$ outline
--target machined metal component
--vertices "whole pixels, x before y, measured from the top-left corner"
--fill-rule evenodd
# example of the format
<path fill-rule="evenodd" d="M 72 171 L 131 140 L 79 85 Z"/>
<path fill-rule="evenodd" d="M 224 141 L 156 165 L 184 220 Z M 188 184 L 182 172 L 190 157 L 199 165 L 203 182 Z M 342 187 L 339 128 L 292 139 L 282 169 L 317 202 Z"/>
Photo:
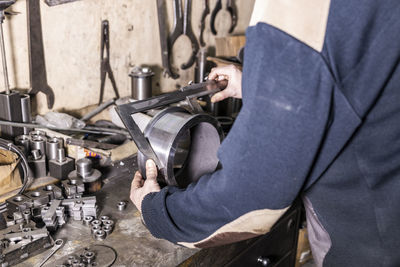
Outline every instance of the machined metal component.
<path fill-rule="evenodd" d="M 50 200 L 57 199 L 59 199 L 63 197 L 61 188 L 55 185 L 51 184 L 52 185 L 48 185 L 40 187 L 35 191 L 37 191 L 48 195 Z"/>
<path fill-rule="evenodd" d="M 28 135 L 20 135 L 15 138 L 15 144 L 20 146 L 24 148 L 24 153 L 27 157 L 29 155 L 30 151 L 30 136 Z"/>
<path fill-rule="evenodd" d="M 63 147 L 63 139 L 55 137 L 51 138 L 48 138 L 46 142 L 46 155 L 48 160 L 52 160 L 57 158 L 58 149 L 62 149 Z"/>
<path fill-rule="evenodd" d="M 91 223 L 92 226 L 102 226 L 102 221 L 100 220 L 93 220 Z"/>
<path fill-rule="evenodd" d="M 47 204 L 50 202 L 50 198 L 48 194 L 38 191 L 30 191 L 23 194 L 32 200 L 33 202 L 33 208 L 39 207 Z"/>
<path fill-rule="evenodd" d="M 24 195 L 20 194 L 21 195 L 17 195 L 6 200 L 7 206 L 7 211 L 9 215 L 13 216 L 13 213 L 18 211 L 23 212 L 23 211 L 32 207 L 33 207 L 33 200 Z"/>
<path fill-rule="evenodd" d="M 204 82 L 206 77 L 206 73 L 207 55 L 207 51 L 205 48 L 201 48 L 198 53 L 196 58 L 195 75 L 195 82 L 198 83 Z"/>
<path fill-rule="evenodd" d="M 32 134 L 31 137 L 30 143 L 30 147 L 32 151 L 35 150 L 40 150 L 41 154 L 41 155 L 45 156 L 46 154 L 46 142 L 47 138 L 45 136 Z"/>
<path fill-rule="evenodd" d="M 41 150 L 39 150 L 33 149 L 35 150 L 31 150 L 31 154 L 28 158 L 28 163 L 32 171 L 34 177 L 37 178 L 43 177 L 47 176 L 47 170 L 46 157 L 42 154 Z"/>
<path fill-rule="evenodd" d="M 71 181 L 73 179 L 78 180 L 82 180 L 85 185 L 85 190 L 92 193 L 95 192 L 99 191 L 101 188 L 102 183 L 101 178 L 102 175 L 100 171 L 96 169 L 93 169 L 93 165 L 92 161 L 88 158 L 84 158 L 77 161 L 76 162 L 76 170 L 73 171 L 69 173 L 68 177 Z"/>
<path fill-rule="evenodd" d="M 49 231 L 55 232 L 58 228 L 60 226 L 66 223 L 66 220 L 65 209 L 61 204 L 61 200 L 54 199 L 53 201 L 52 199 L 50 206 L 45 206 L 47 207 L 42 208 L 41 212 L 42 214 L 42 219 L 46 226 Z"/>
<path fill-rule="evenodd" d="M 85 216 L 83 219 L 83 224 L 87 226 L 90 226 L 92 221 L 94 220 L 94 217 L 92 216 Z"/>
<path fill-rule="evenodd" d="M 67 179 L 70 172 L 73 171 L 75 167 L 75 163 L 74 159 L 65 156 L 65 152 L 63 148 L 58 148 L 56 154 L 56 158 L 51 160 L 49 160 L 49 168 L 50 176 L 62 180 Z"/>
<path fill-rule="evenodd" d="M 106 225 L 102 226 L 102 231 L 104 231 L 108 237 L 112 232 L 113 230 L 113 227 L 111 226 Z"/>
<path fill-rule="evenodd" d="M 96 244 L 86 248 L 75 251 L 71 254 L 65 256 L 59 259 L 53 263 L 53 266 L 61 267 L 62 266 L 69 266 L 67 267 L 73 266 L 74 263 L 77 266 L 85 266 L 89 267 L 100 266 L 113 266 L 116 259 L 117 254 L 113 248 L 109 246 Z M 78 265 L 82 263 L 84 265 Z"/>
<path fill-rule="evenodd" d="M 85 192 L 85 188 L 83 183 L 81 179 L 66 179 L 68 180 L 64 180 L 61 182 L 64 189 L 65 195 L 68 197 L 73 197 L 77 195 L 80 195 Z"/>
<path fill-rule="evenodd" d="M 32 213 L 30 209 L 27 209 L 23 211 L 22 214 L 26 222 L 29 222 L 32 218 Z"/>
<path fill-rule="evenodd" d="M 27 94 L 22 94 L 21 97 L 21 106 L 22 122 L 26 122 L 28 123 L 32 122 L 31 111 L 31 100 L 29 95 Z M 23 130 L 25 135 L 29 133 L 31 130 L 30 128 L 24 127 Z"/>
<path fill-rule="evenodd" d="M 30 132 L 29 135 L 31 139 L 37 136 L 38 136 L 46 138 L 46 132 L 41 130 L 34 130 Z"/>
<path fill-rule="evenodd" d="M 126 209 L 127 202 L 125 201 L 120 201 L 119 203 L 118 201 L 117 208 L 119 211 L 122 211 Z"/>
<path fill-rule="evenodd" d="M 160 170 L 159 181 L 174 186 L 184 187 L 200 178 L 203 174 L 211 172 L 215 170 L 218 164 L 217 151 L 223 138 L 223 134 L 217 120 L 210 116 L 203 114 L 191 114 L 181 108 L 174 107 L 163 110 L 157 114 L 147 126 L 144 132 L 145 137 L 148 139 L 161 164 L 164 168 Z M 140 151 L 138 151 L 138 165 L 141 172 L 144 174 L 147 157 Z"/>
<path fill-rule="evenodd" d="M 108 216 L 104 216 L 104 215 L 100 217 L 100 219 L 102 222 L 105 221 L 110 220 L 110 217 Z"/>
<path fill-rule="evenodd" d="M 97 230 L 99 231 L 94 232 L 94 236 L 96 240 L 102 241 L 106 239 L 107 235 L 105 234 L 107 233 L 102 230 Z"/>
<path fill-rule="evenodd" d="M 136 100 L 143 100 L 151 97 L 152 95 L 152 77 L 154 76 L 154 72 L 148 67 L 136 67 L 130 72 L 129 76 L 131 77 L 131 97 Z"/>
<path fill-rule="evenodd" d="M 21 103 L 20 94 L 14 91 L 8 92 L 10 93 L 2 92 L 0 94 L 0 120 L 3 120 L 13 122 L 22 122 Z M 23 128 L 4 125 L 1 125 L 0 128 L 1 136 L 6 139 L 13 140 L 17 136 L 24 134 Z"/>
<path fill-rule="evenodd" d="M 96 254 L 92 251 L 86 250 L 83 255 L 84 257 L 84 262 L 88 264 L 92 263 L 95 259 Z"/>
<path fill-rule="evenodd" d="M 103 226 L 107 226 L 114 227 L 114 221 L 112 220 L 103 220 L 102 223 Z"/>
<path fill-rule="evenodd" d="M 83 220 L 81 219 L 87 216 L 92 216 L 95 218 L 97 218 L 98 211 L 98 207 L 96 203 L 96 198 L 97 197 L 93 196 L 91 197 L 85 197 L 73 199 L 67 199 L 63 200 L 61 205 L 65 207 L 66 211 L 66 212 L 69 216 L 73 217 L 74 220 Z"/>

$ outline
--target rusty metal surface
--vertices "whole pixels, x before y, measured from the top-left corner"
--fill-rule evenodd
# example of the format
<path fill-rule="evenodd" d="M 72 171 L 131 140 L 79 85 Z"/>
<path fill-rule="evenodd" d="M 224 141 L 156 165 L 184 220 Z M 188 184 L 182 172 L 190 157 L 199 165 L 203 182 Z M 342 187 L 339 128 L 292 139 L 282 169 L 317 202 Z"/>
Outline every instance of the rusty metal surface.
<path fill-rule="evenodd" d="M 113 266 L 175 266 L 194 254 L 199 250 L 186 248 L 175 245 L 167 241 L 154 238 L 142 223 L 140 214 L 129 200 L 129 196 L 130 184 L 135 170 L 137 169 L 136 164 L 127 171 L 126 166 L 132 166 L 133 162 L 125 162 L 124 166 L 120 165 L 116 166 L 109 175 L 115 177 L 105 179 L 105 183 L 101 191 L 96 193 L 98 204 L 100 208 L 100 215 L 106 215 L 115 221 L 115 230 L 103 241 L 98 241 L 93 238 L 90 232 L 90 228 L 86 226 L 80 221 L 74 221 L 70 219 L 56 234 L 54 238 L 62 238 L 66 244 L 48 261 L 47 266 L 51 266 L 58 259 L 72 253 L 77 250 L 96 244 L 102 244 L 107 245 L 115 249 L 117 253 L 117 259 Z M 23 267 L 34 266 L 43 258 L 43 253 L 16 266 Z M 117 205 L 120 200 L 129 201 L 125 211 L 119 211 Z"/>

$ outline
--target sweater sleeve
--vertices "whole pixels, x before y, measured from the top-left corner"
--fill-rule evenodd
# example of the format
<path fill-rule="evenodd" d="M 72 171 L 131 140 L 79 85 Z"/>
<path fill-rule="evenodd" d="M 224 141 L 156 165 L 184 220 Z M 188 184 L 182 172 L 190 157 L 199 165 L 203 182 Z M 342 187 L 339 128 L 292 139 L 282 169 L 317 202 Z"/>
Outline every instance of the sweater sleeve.
<path fill-rule="evenodd" d="M 218 154 L 222 169 L 204 176 L 184 189 L 167 186 L 157 193 L 148 193 L 142 203 L 142 211 L 145 224 L 154 236 L 189 247 L 207 247 L 234 242 L 266 233 L 288 208 L 300 192 L 316 158 L 330 120 L 334 82 L 320 53 L 289 35 L 265 23 L 260 23 L 248 29 L 243 72 L 243 107 L 229 134 L 220 147 Z"/>

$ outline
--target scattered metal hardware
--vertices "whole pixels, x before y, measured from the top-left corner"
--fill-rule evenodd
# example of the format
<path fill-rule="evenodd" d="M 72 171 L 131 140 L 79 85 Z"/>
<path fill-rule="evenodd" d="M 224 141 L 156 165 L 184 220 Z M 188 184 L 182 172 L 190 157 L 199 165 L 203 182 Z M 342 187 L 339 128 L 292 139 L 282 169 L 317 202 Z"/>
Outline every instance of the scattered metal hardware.
<path fill-rule="evenodd" d="M 92 226 L 102 226 L 102 221 L 100 220 L 93 220 L 91 223 Z"/>
<path fill-rule="evenodd" d="M 85 192 L 85 188 L 83 183 L 81 179 L 71 179 L 64 180 L 61 182 L 64 189 L 64 192 L 67 197 L 72 198 L 73 198 L 78 195 L 79 196 L 80 196 Z"/>
<path fill-rule="evenodd" d="M 70 138 L 66 140 L 66 144 L 73 145 L 88 148 L 95 148 L 107 150 L 117 147 L 117 145 L 105 143 L 102 143 L 88 140 L 74 139 Z"/>
<path fill-rule="evenodd" d="M 10 0 L 8 1 L 2 1 L 0 4 L 0 45 L 2 60 L 4 82 L 5 92 L 0 93 L 0 118 L 9 121 L 22 121 L 21 104 L 21 98 L 19 93 L 14 91 L 10 91 L 9 84 L 7 66 L 6 58 L 5 45 L 3 31 L 3 23 L 5 18 L 5 14 L 4 10 L 16 2 L 15 0 Z M 1 136 L 7 139 L 12 139 L 17 136 L 23 134 L 23 129 L 13 127 L 9 126 L 1 126 L 0 130 Z"/>
<path fill-rule="evenodd" d="M 81 120 L 85 122 L 89 120 L 93 117 L 101 112 L 110 106 L 114 104 L 115 104 L 116 99 L 114 98 L 115 99 L 111 99 L 101 104 L 97 107 L 82 117 Z"/>
<path fill-rule="evenodd" d="M 148 67 L 136 67 L 130 72 L 129 76 L 131 77 L 131 97 L 136 100 L 143 100 L 151 97 L 152 95 L 152 77 L 154 76 L 154 72 Z"/>
<path fill-rule="evenodd" d="M 63 140 L 62 138 L 54 137 L 52 138 L 48 138 L 46 141 L 46 155 L 48 160 L 52 160 L 57 158 L 58 149 L 63 148 Z"/>
<path fill-rule="evenodd" d="M 45 136 L 37 135 L 31 135 L 30 145 L 31 151 L 36 150 L 40 150 L 41 154 L 41 155 L 45 156 L 46 154 L 46 143 L 47 139 Z"/>
<path fill-rule="evenodd" d="M 55 239 L 54 245 L 46 254 L 42 261 L 38 264 L 38 267 L 39 267 L 43 266 L 52 255 L 59 249 L 60 249 L 64 242 L 62 239 L 57 239 L 56 241 Z"/>
<path fill-rule="evenodd" d="M 15 144 L 24 148 L 23 150 L 25 155 L 29 155 L 30 149 L 30 136 L 28 135 L 20 135 L 15 138 Z"/>
<path fill-rule="evenodd" d="M 63 198 L 62 192 L 61 188 L 55 185 L 45 185 L 47 186 L 40 187 L 35 191 L 37 191 L 48 195 L 50 200 L 50 201 L 54 199 L 59 199 Z"/>
<path fill-rule="evenodd" d="M 32 122 L 31 111 L 31 100 L 29 95 L 27 94 L 22 94 L 21 97 L 21 106 L 22 122 L 28 122 L 28 123 Z M 29 133 L 31 130 L 30 129 L 25 127 L 23 130 L 25 135 L 29 134 Z"/>
<path fill-rule="evenodd" d="M 199 41 L 201 46 L 204 47 L 206 45 L 204 40 L 203 33 L 204 35 L 205 25 L 205 21 L 208 14 L 210 13 L 209 0 L 204 0 L 204 8 L 203 12 L 201 16 L 200 28 L 200 32 Z"/>
<path fill-rule="evenodd" d="M 170 36 L 169 37 L 169 47 L 171 51 L 176 40 L 182 35 L 186 35 L 190 39 L 192 47 L 192 54 L 187 63 L 181 64 L 181 69 L 187 69 L 191 67 L 195 62 L 196 56 L 199 49 L 199 45 L 196 37 L 193 32 L 191 24 L 191 12 L 192 0 L 185 0 L 184 12 L 183 12 L 181 0 L 174 0 L 173 5 L 174 3 L 174 27 Z"/>
<path fill-rule="evenodd" d="M 226 9 L 230 14 L 231 18 L 231 25 L 228 33 L 232 33 L 237 24 L 237 10 L 235 5 L 234 0 L 227 0 L 227 4 Z M 217 0 L 216 4 L 211 14 L 210 23 L 211 30 L 214 35 L 217 35 L 217 31 L 215 27 L 215 20 L 218 13 L 222 8 L 222 0 Z"/>
<path fill-rule="evenodd" d="M 28 222 L 32 219 L 32 213 L 30 209 L 27 209 L 23 211 L 22 214 L 24 218 L 25 221 Z"/>
<path fill-rule="evenodd" d="M 81 249 L 74 252 L 59 259 L 52 263 L 52 266 L 80 266 L 79 264 L 83 264 L 82 266 L 101 266 L 107 267 L 112 266 L 116 259 L 117 255 L 113 248 L 105 245 L 94 245 L 87 248 Z M 83 254 L 83 257 L 79 256 Z"/>
<path fill-rule="evenodd" d="M 103 230 L 99 230 L 95 232 L 94 231 L 94 236 L 96 240 L 98 240 L 102 241 L 106 239 L 106 236 L 107 238 L 106 232 L 103 231 Z"/>
<path fill-rule="evenodd" d="M 2 246 L 0 250 L 1 254 L 0 259 L 0 266 L 13 266 L 25 260 L 30 257 L 34 256 L 41 253 L 49 248 L 53 245 L 53 241 L 47 230 L 45 228 L 39 229 L 35 229 L 34 224 L 28 223 L 30 224 L 19 224 L 8 227 L 6 229 L 0 230 L 0 242 Z"/>
<path fill-rule="evenodd" d="M 28 162 L 31 169 L 35 178 L 45 177 L 47 174 L 47 169 L 46 158 L 41 152 L 41 150 L 39 150 L 33 149 L 32 151 L 31 149 L 31 154 L 28 158 Z"/>
<path fill-rule="evenodd" d="M 189 85 L 181 89 L 181 90 L 153 97 L 147 100 L 138 101 L 118 106 L 117 111 L 121 119 L 132 137 L 133 140 L 141 153 L 144 154 L 147 159 L 153 159 L 160 170 L 165 168 L 154 152 L 151 146 L 136 123 L 132 118 L 132 114 L 158 108 L 164 106 L 186 100 L 189 100 L 198 97 L 215 93 L 225 88 L 227 84 L 224 82 L 209 81 L 202 83 Z"/>
<path fill-rule="evenodd" d="M 35 95 L 40 92 L 46 94 L 48 107 L 50 109 L 53 107 L 55 98 L 52 88 L 47 84 L 47 79 L 44 50 L 41 21 L 40 6 L 40 0 L 31 0 L 27 2 L 28 33 L 30 72 L 29 71 L 30 77 L 31 89 L 29 92 L 30 95 Z"/>
<path fill-rule="evenodd" d="M 102 20 L 101 35 L 101 57 L 100 55 L 101 62 L 101 69 L 100 67 L 101 81 L 100 92 L 99 105 L 103 102 L 103 98 L 105 85 L 106 74 L 107 76 L 107 73 L 110 80 L 113 87 L 114 92 L 117 99 L 120 97 L 118 91 L 117 87 L 111 67 L 110 62 L 110 47 L 109 34 L 110 36 L 109 28 L 109 24 L 108 20 L 104 20 L 103 22 Z"/>
<path fill-rule="evenodd" d="M 112 220 L 103 220 L 102 223 L 103 226 L 107 226 L 114 227 L 114 221 Z"/>
<path fill-rule="evenodd" d="M 100 220 L 103 222 L 111 219 L 109 218 L 111 217 L 107 216 L 104 215 L 100 217 Z"/>
<path fill-rule="evenodd" d="M 159 112 L 146 127 L 144 134 L 161 163 L 164 168 L 160 170 L 159 178 L 160 182 L 181 187 L 185 187 L 190 183 L 198 180 L 203 174 L 211 172 L 215 170 L 218 164 L 217 151 L 223 138 L 223 133 L 217 120 L 211 116 L 204 114 L 191 114 L 182 108 L 174 107 L 170 107 Z M 138 166 L 142 173 L 145 169 L 147 157 L 140 151 L 138 151 Z M 168 131 L 165 130 L 165 125 L 168 125 Z"/>
<path fill-rule="evenodd" d="M 45 0 L 45 3 L 49 6 L 54 6 L 68 3 L 77 1 L 79 0 Z"/>
<path fill-rule="evenodd" d="M 29 209 L 33 207 L 33 200 L 24 195 L 20 194 L 6 200 L 7 206 L 7 211 L 8 215 L 13 216 L 14 213 L 17 212 L 22 212 L 27 209 Z"/>
<path fill-rule="evenodd" d="M 92 216 L 85 216 L 83 219 L 83 224 L 87 226 L 90 226 L 92 221 L 94 220 L 94 217 Z"/>
<path fill-rule="evenodd" d="M 33 175 L 28 163 L 28 161 L 23 151 L 11 142 L 0 138 L 0 148 L 11 151 L 15 153 L 19 156 L 21 164 L 20 166 L 22 167 L 22 172 L 20 172 L 22 181 L 23 181 L 23 184 L 21 188 L 18 193 L 20 194 L 22 193 L 29 187 L 33 180 Z"/>
<path fill-rule="evenodd" d="M 113 229 L 113 228 L 112 226 L 104 225 L 102 227 L 102 232 L 103 230 L 106 234 L 106 236 L 108 236 L 112 233 Z"/>
<path fill-rule="evenodd" d="M 119 203 L 118 201 L 117 208 L 120 212 L 121 211 L 125 210 L 127 205 L 127 202 L 125 201 L 120 201 Z"/>
<path fill-rule="evenodd" d="M 61 205 L 64 206 L 66 211 L 67 215 L 71 216 L 74 220 L 83 220 L 81 219 L 87 216 L 92 216 L 95 218 L 97 218 L 98 211 L 98 207 L 96 203 L 96 198 L 97 197 L 94 196 L 90 197 L 86 197 L 62 200 L 62 201 Z"/>
<path fill-rule="evenodd" d="M 58 148 L 57 151 L 56 158 L 52 160 L 49 160 L 49 168 L 50 176 L 51 176 L 58 179 L 63 180 L 67 178 L 69 173 L 74 170 L 75 166 L 75 162 L 74 159 L 65 156 L 65 153 L 64 148 Z"/>
<path fill-rule="evenodd" d="M 169 45 L 167 34 L 167 27 L 166 29 L 167 22 L 166 11 L 165 0 L 157 0 L 157 10 L 159 29 L 160 41 L 161 47 L 162 65 L 164 69 L 164 74 L 165 74 L 170 77 L 170 78 L 175 79 L 179 78 L 179 74 L 175 73 L 172 69 L 170 59 L 170 51 L 171 47 Z"/>
<path fill-rule="evenodd" d="M 46 132 L 41 130 L 34 130 L 30 132 L 29 135 L 31 138 L 32 138 L 36 136 L 46 137 Z"/>
<path fill-rule="evenodd" d="M 101 226 L 97 225 L 92 225 L 91 227 L 91 231 L 93 235 L 98 231 L 101 230 Z"/>
<path fill-rule="evenodd" d="M 61 206 L 61 200 L 57 200 L 55 199 L 51 201 L 50 206 L 43 207 L 41 210 L 42 219 L 46 226 L 49 231 L 54 232 L 58 229 L 58 227 L 63 225 L 67 222 L 66 221 L 65 207 Z"/>
<path fill-rule="evenodd" d="M 93 165 L 92 161 L 88 158 L 84 158 L 77 161 L 76 162 L 76 170 L 73 171 L 69 173 L 68 177 L 69 179 L 82 180 L 85 185 L 85 190 L 92 193 L 100 190 L 102 185 L 101 177 L 102 175 L 100 171 L 96 169 L 93 169 Z"/>

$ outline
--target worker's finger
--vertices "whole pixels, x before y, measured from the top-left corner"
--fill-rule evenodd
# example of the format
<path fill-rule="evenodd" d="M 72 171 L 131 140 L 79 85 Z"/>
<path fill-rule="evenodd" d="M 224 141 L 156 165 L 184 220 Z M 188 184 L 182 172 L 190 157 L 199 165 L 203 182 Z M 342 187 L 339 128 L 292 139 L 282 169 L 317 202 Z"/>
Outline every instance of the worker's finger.
<path fill-rule="evenodd" d="M 230 91 L 224 90 L 222 91 L 217 93 L 212 96 L 211 101 L 213 103 L 221 101 L 231 96 L 229 92 Z"/>
<path fill-rule="evenodd" d="M 146 178 L 147 180 L 151 180 L 156 181 L 157 177 L 157 167 L 154 161 L 150 159 L 146 161 Z"/>
<path fill-rule="evenodd" d="M 142 176 L 139 171 L 137 171 L 134 176 L 134 180 L 133 178 L 131 185 L 131 190 L 134 189 L 135 189 L 139 188 L 143 186 L 143 180 Z"/>

